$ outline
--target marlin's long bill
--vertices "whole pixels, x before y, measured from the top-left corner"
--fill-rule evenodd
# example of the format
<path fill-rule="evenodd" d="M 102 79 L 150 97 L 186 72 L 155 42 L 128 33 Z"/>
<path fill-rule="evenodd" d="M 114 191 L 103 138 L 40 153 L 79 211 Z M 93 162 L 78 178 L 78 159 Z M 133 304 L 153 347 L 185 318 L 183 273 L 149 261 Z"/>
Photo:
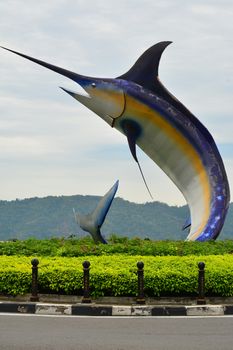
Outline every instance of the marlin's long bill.
<path fill-rule="evenodd" d="M 226 172 L 220 155 L 216 145 L 210 133 L 197 118 L 164 87 L 159 80 L 158 75 L 159 62 L 164 49 L 172 42 L 166 41 L 157 44 L 145 51 L 128 72 L 114 79 L 106 79 L 87 77 L 74 73 L 11 50 L 8 50 L 63 75 L 77 82 L 86 92 L 86 96 L 66 90 L 69 94 L 93 111 L 110 125 L 126 135 L 133 158 L 137 161 L 136 144 L 167 174 L 184 195 L 190 210 L 190 219 L 187 228 L 191 222 L 190 230 L 187 239 L 204 241 L 217 238 L 223 226 L 229 205 L 230 193 Z"/>
<path fill-rule="evenodd" d="M 85 86 L 85 82 L 89 82 L 91 81 L 89 80 L 94 78 L 86 77 L 81 75 L 51 64 L 46 62 L 18 52 L 4 47 L 0 46 L 2 48 L 29 60 L 42 66 L 56 72 L 57 73 L 67 77 L 74 81 L 80 83 L 82 80 L 82 82 L 81 86 L 83 83 Z M 131 138 L 126 134 L 131 152 L 138 165 L 139 170 L 141 174 L 143 180 L 150 196 L 153 199 L 152 195 L 147 184 L 146 180 L 139 162 L 136 156 L 136 150 L 134 141 L 132 142 Z M 122 111 L 120 109 L 120 112 L 118 108 L 115 104 L 116 111 L 114 111 L 112 104 L 110 107 L 111 109 L 110 113 L 113 118 L 116 112 L 116 115 Z M 85 102 L 84 101 L 90 97 L 88 94 L 84 94 L 79 97 L 83 99 L 79 101 L 85 104 Z M 106 112 L 104 119 L 111 124 L 112 124 L 113 120 Z M 64 88 L 62 88 L 63 90 L 72 96 L 75 97 L 75 93 L 69 91 Z M 98 107 L 96 104 L 93 109 L 98 115 Z M 89 103 L 89 108 L 92 109 L 91 106 L 91 100 L 89 98 L 88 105 Z M 132 151 L 133 147 L 135 150 L 135 152 Z M 100 105 L 103 102 L 99 101 Z"/>

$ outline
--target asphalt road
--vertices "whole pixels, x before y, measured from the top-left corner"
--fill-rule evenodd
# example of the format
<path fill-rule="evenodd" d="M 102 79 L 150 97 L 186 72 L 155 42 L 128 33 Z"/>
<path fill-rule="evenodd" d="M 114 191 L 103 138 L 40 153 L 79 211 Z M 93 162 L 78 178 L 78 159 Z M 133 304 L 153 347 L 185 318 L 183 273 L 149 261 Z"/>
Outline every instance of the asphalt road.
<path fill-rule="evenodd" d="M 137 318 L 131 317 L 127 318 L 117 317 L 86 317 L 64 316 L 48 316 L 0 314 L 0 350 L 7 350 L 80 350 L 137 350 L 141 349 L 150 350 L 217 350 L 221 349 L 226 350 L 232 350 L 233 346 L 233 317 L 206 317 L 202 318 L 186 317 L 144 317 Z"/>

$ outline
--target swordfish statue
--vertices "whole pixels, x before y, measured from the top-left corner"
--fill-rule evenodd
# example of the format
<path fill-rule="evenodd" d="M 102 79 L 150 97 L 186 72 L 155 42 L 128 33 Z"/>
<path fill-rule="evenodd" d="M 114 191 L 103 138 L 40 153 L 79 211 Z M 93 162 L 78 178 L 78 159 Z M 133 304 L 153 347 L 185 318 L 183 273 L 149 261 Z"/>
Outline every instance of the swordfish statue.
<path fill-rule="evenodd" d="M 116 181 L 116 182 L 108 192 L 101 198 L 93 212 L 89 214 L 85 215 L 78 213 L 74 212 L 75 217 L 76 221 L 81 228 L 85 231 L 90 233 L 95 243 L 100 243 L 98 242 L 105 244 L 107 243 L 105 239 L 103 237 L 100 230 L 102 225 L 103 225 L 104 221 L 109 210 L 113 200 L 116 192 L 118 188 L 119 181 Z"/>
<path fill-rule="evenodd" d="M 139 165 L 136 150 L 136 145 L 140 147 L 165 173 L 174 183 L 182 193 L 189 207 L 190 216 L 183 228 L 189 227 L 188 240 L 209 241 L 217 238 L 223 226 L 229 205 L 230 195 L 229 187 L 226 173 L 222 159 L 212 136 L 205 126 L 179 101 L 163 86 L 158 77 L 158 69 L 161 56 L 164 50 L 171 42 L 163 41 L 154 45 L 144 52 L 130 69 L 124 74 L 113 79 L 107 78 L 97 78 L 81 75 L 9 49 L 7 50 L 41 65 L 67 77 L 77 83 L 86 91 L 82 94 L 62 89 L 98 115 L 113 128 L 115 128 L 126 136 L 132 156 Z"/>

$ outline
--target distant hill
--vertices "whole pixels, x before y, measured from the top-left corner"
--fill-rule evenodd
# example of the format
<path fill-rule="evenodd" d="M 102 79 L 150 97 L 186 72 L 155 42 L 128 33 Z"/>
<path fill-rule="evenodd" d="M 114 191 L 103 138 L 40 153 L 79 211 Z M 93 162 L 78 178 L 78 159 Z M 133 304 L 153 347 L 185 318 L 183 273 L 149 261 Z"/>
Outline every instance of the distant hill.
<path fill-rule="evenodd" d="M 6 240 L 15 238 L 20 239 L 25 239 L 29 237 L 35 237 L 40 239 L 49 237 L 68 236 L 75 234 L 82 236 L 87 234 L 82 231 L 75 222 L 73 212 L 73 208 L 82 213 L 90 213 L 95 207 L 100 197 L 96 196 L 89 196 L 75 195 L 73 196 L 50 196 L 43 198 L 34 198 L 11 201 L 0 201 L 0 240 Z M 119 198 L 115 198 L 102 228 L 103 235 L 107 238 L 111 234 L 116 234 L 120 236 L 136 237 L 156 239 L 186 239 L 188 232 L 181 229 L 188 215 L 188 210 L 187 206 L 177 207 L 158 202 L 153 202 L 142 204 L 133 203 Z M 231 203 L 224 228 L 219 237 L 221 239 L 233 239 L 233 203 Z"/>

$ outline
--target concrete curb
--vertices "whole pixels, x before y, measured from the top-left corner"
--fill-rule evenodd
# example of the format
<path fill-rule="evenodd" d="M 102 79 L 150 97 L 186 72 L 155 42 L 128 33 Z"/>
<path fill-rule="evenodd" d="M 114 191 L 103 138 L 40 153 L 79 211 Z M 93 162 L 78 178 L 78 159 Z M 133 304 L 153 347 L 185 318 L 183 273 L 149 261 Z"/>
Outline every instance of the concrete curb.
<path fill-rule="evenodd" d="M 87 304 L 62 304 L 23 302 L 0 302 L 0 313 L 13 313 L 53 315 L 69 315 L 92 316 L 137 316 L 141 317 L 152 316 L 214 316 L 233 315 L 233 305 L 200 305 L 184 306 L 176 305 L 172 306 L 138 305 L 109 305 Z"/>

